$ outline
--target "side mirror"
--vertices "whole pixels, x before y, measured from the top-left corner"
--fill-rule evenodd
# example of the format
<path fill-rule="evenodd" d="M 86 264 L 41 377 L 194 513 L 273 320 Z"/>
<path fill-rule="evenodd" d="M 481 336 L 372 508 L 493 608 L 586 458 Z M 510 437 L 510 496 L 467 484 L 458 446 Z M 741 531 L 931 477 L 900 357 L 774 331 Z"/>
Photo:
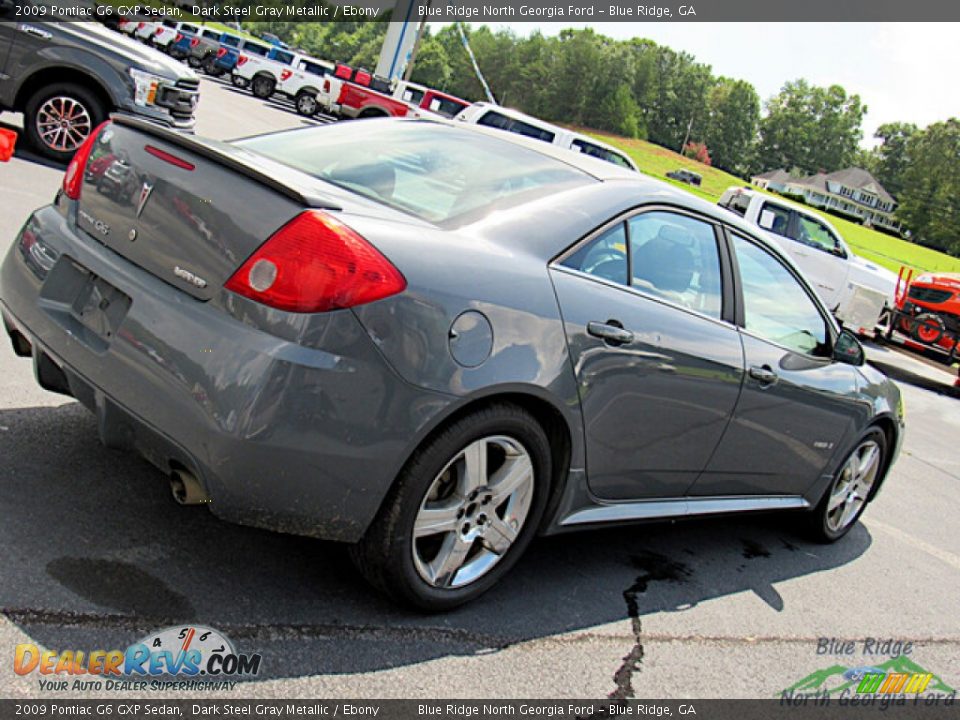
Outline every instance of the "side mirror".
<path fill-rule="evenodd" d="M 835 361 L 855 366 L 862 366 L 865 361 L 865 352 L 863 347 L 856 335 L 848 330 L 844 329 L 838 336 L 834 345 L 832 356 Z"/>

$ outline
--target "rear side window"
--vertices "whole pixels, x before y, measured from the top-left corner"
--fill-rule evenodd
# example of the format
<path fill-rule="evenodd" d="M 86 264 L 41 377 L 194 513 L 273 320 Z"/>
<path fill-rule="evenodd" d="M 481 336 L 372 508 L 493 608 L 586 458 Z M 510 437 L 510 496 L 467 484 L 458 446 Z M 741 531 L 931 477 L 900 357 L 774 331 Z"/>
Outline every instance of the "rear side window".
<path fill-rule="evenodd" d="M 266 56 L 270 49 L 269 47 L 250 41 L 245 41 L 242 46 L 243 51 L 261 56 Z"/>
<path fill-rule="evenodd" d="M 466 107 L 463 103 L 450 99 L 435 96 L 430 99 L 429 108 L 431 111 L 445 116 L 450 118 L 454 117 Z"/>
<path fill-rule="evenodd" d="M 321 64 L 308 61 L 302 61 L 302 68 L 307 72 L 315 75 L 324 76 L 331 74 L 331 69 Z"/>
<path fill-rule="evenodd" d="M 617 165 L 629 169 L 633 169 L 629 162 L 621 155 L 606 148 L 580 139 L 575 139 L 572 144 L 574 148 L 585 154 Z"/>
<path fill-rule="evenodd" d="M 788 237 L 791 210 L 769 203 L 764 203 L 761 209 L 759 219 L 759 226 L 781 236 Z"/>
<path fill-rule="evenodd" d="M 425 122 L 385 123 L 371 121 L 337 124 L 305 130 L 283 132 L 240 141 L 238 145 L 304 171 L 318 178 L 378 202 L 435 223 L 444 223 L 464 215 L 506 206 L 596 181 L 589 175 L 547 156 L 507 141 L 465 129 Z"/>
<path fill-rule="evenodd" d="M 415 105 L 419 105 L 423 99 L 425 94 L 423 90 L 408 87 L 404 89 L 402 96 L 402 100 Z"/>
<path fill-rule="evenodd" d="M 726 202 L 721 204 L 721 206 L 742 217 L 745 216 L 750 204 L 750 197 L 743 193 L 732 193 Z"/>
<path fill-rule="evenodd" d="M 294 56 L 292 53 L 287 52 L 276 49 L 272 49 L 270 53 L 269 57 L 277 62 L 288 65 L 292 63 Z"/>
<path fill-rule="evenodd" d="M 561 263 L 565 266 L 618 283 L 627 284 L 649 295 L 666 300 L 676 305 L 719 319 L 722 311 L 722 276 L 716 236 L 712 225 L 688 216 L 664 211 L 652 211 L 633 216 L 626 223 L 619 223 L 582 247 Z"/>
<path fill-rule="evenodd" d="M 488 111 L 479 119 L 477 124 L 490 127 L 493 127 L 540 140 L 545 142 L 552 143 L 555 138 L 555 133 L 543 128 L 537 127 L 531 124 L 517 119 L 511 118 L 495 111 Z"/>

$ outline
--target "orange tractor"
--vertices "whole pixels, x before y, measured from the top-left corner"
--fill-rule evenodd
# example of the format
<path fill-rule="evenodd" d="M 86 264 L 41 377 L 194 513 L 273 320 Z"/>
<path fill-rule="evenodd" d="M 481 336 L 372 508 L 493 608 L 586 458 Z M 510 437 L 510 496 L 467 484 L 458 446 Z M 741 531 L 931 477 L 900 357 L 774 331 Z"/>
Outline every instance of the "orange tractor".
<path fill-rule="evenodd" d="M 894 329 L 911 337 L 905 344 L 921 351 L 932 347 L 948 354 L 947 364 L 952 364 L 960 353 L 958 342 L 960 335 L 960 273 L 924 273 L 913 279 L 913 271 L 901 269 L 896 296 L 896 308 L 892 311 L 887 333 L 888 339 Z"/>

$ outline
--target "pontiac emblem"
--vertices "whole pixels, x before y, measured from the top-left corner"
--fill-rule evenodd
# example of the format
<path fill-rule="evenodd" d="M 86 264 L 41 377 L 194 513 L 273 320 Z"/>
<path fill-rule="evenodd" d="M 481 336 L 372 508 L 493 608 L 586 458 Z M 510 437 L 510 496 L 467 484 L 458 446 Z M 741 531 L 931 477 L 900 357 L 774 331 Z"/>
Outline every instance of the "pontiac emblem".
<path fill-rule="evenodd" d="M 136 217 L 140 217 L 146 203 L 149 198 L 154 186 L 152 183 L 144 182 L 139 197 L 137 206 Z"/>

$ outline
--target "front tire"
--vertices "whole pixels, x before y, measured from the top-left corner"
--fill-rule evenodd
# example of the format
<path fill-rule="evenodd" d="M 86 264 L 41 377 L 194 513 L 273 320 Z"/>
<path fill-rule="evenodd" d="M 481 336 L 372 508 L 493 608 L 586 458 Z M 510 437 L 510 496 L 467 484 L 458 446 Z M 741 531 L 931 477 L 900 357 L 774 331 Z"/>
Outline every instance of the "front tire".
<path fill-rule="evenodd" d="M 254 96 L 262 99 L 266 99 L 272 96 L 276 86 L 276 82 L 274 78 L 266 76 L 258 76 L 253 79 L 251 90 Z"/>
<path fill-rule="evenodd" d="M 812 539 L 823 544 L 837 541 L 849 532 L 863 513 L 880 479 L 886 461 L 887 443 L 885 434 L 877 428 L 872 428 L 857 444 L 844 460 L 817 507 L 807 518 L 807 530 Z"/>
<path fill-rule="evenodd" d="M 27 141 L 37 153 L 51 160 L 64 164 L 68 163 L 76 151 L 98 125 L 106 118 L 107 110 L 102 100 L 84 86 L 73 83 L 62 83 L 44 87 L 34 93 L 26 103 L 24 125 Z"/>
<path fill-rule="evenodd" d="M 535 418 L 521 408 L 508 404 L 496 404 L 459 420 L 417 450 L 400 475 L 363 540 L 351 549 L 351 556 L 363 576 L 379 590 L 411 606 L 428 611 L 447 610 L 475 599 L 499 581 L 518 560 L 532 539 L 544 513 L 551 474 L 551 457 L 548 439 Z"/>
<path fill-rule="evenodd" d="M 308 92 L 301 92 L 296 96 L 295 104 L 298 114 L 308 117 L 314 116 L 317 112 L 319 108 L 316 96 Z"/>
<path fill-rule="evenodd" d="M 245 78 L 234 74 L 235 75 L 231 75 L 231 81 L 234 87 L 242 89 L 246 89 L 249 85 L 249 81 Z"/>

